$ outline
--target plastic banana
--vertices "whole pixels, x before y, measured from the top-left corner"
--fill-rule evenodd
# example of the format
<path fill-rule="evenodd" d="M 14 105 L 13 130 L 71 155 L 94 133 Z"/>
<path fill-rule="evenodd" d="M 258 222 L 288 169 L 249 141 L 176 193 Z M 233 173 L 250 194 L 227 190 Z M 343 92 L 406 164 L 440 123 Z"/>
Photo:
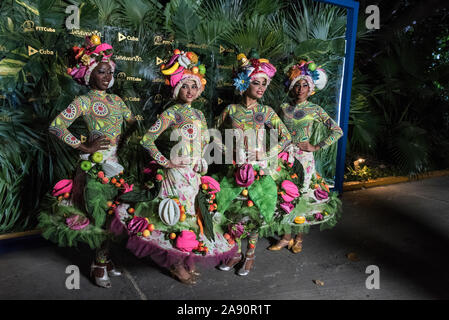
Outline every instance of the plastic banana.
<path fill-rule="evenodd" d="M 175 72 L 178 68 L 179 67 L 179 63 L 177 62 L 173 64 L 174 65 L 169 68 L 164 70 L 161 70 L 161 72 L 165 75 L 170 75 Z"/>

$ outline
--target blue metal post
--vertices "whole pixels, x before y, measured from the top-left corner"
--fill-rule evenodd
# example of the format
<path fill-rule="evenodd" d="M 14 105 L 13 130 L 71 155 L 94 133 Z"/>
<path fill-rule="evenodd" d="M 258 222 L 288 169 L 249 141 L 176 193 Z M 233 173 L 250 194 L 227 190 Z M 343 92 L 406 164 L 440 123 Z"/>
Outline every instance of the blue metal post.
<path fill-rule="evenodd" d="M 338 117 L 339 119 L 339 125 L 342 129 L 344 134 L 342 138 L 339 139 L 338 144 L 336 169 L 335 184 L 334 189 L 341 194 L 343 190 L 343 186 L 345 165 L 346 145 L 348 136 L 347 135 L 351 95 L 353 69 L 354 63 L 355 47 L 357 31 L 357 26 L 359 3 L 351 0 L 317 0 L 315 1 L 336 5 L 347 9 L 346 47 L 344 70 L 343 87 L 341 100 L 341 104 Z"/>

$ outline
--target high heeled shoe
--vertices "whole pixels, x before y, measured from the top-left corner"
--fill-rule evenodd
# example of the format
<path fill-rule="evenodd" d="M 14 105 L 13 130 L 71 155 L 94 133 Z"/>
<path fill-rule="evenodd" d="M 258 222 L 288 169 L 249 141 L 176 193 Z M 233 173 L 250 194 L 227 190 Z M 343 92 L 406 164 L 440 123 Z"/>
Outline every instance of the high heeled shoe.
<path fill-rule="evenodd" d="M 239 254 L 239 256 L 235 256 L 232 258 L 226 263 L 222 263 L 219 267 L 220 270 L 224 271 L 228 271 L 232 269 L 236 264 L 240 262 L 242 258 L 242 254 Z"/>
<path fill-rule="evenodd" d="M 189 275 L 187 278 L 180 277 L 179 274 L 176 273 L 176 269 L 177 268 L 173 267 L 171 268 L 170 269 L 170 273 L 173 278 L 184 284 L 189 285 L 195 285 L 197 282 L 197 280 L 195 276 L 189 272 L 186 273 Z"/>
<path fill-rule="evenodd" d="M 284 239 L 281 239 L 275 244 L 269 247 L 268 250 L 273 251 L 278 251 L 285 247 L 286 247 L 289 249 L 293 246 L 294 242 L 294 240 L 292 239 L 288 240 Z"/>
<path fill-rule="evenodd" d="M 300 253 L 302 250 L 302 241 L 304 240 L 300 239 L 295 239 L 293 246 L 291 248 L 292 252 L 296 254 L 296 253 Z"/>
<path fill-rule="evenodd" d="M 253 252 L 252 256 L 250 256 L 246 255 L 243 266 L 241 268 L 238 272 L 238 275 L 243 276 L 247 276 L 250 272 L 250 271 L 253 266 L 255 258 L 255 254 Z"/>
<path fill-rule="evenodd" d="M 115 266 L 112 260 L 107 260 L 109 261 L 106 261 L 107 272 L 109 276 L 113 277 L 117 277 L 122 275 L 122 272 L 115 268 Z"/>
<path fill-rule="evenodd" d="M 103 266 L 92 263 L 90 273 L 91 278 L 93 278 L 96 284 L 100 287 L 107 288 L 111 288 L 111 284 L 106 265 Z M 103 276 L 97 276 L 95 273 L 95 269 L 102 269 L 103 271 Z"/>

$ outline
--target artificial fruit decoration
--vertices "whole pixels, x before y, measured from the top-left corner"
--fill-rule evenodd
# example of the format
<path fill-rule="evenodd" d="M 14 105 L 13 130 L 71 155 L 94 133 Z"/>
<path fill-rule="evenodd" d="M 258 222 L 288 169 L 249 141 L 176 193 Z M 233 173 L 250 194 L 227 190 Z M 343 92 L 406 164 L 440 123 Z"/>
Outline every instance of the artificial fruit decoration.
<path fill-rule="evenodd" d="M 85 160 L 81 162 L 80 166 L 83 171 L 89 171 L 92 167 L 92 165 L 90 161 Z"/>
<path fill-rule="evenodd" d="M 93 153 L 91 157 L 93 161 L 93 162 L 97 163 L 101 163 L 101 162 L 103 159 L 103 154 L 99 152 L 94 152 L 96 153 Z"/>

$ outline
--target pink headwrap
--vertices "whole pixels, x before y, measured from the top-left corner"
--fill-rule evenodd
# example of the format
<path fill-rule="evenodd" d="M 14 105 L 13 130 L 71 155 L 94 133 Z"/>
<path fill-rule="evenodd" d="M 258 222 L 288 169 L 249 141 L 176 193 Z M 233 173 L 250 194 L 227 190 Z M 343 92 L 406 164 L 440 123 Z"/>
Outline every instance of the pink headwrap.
<path fill-rule="evenodd" d="M 113 52 L 113 48 L 110 44 L 104 43 L 100 43 L 99 37 L 93 34 L 90 38 L 86 36 L 84 46 L 80 47 L 76 46 L 72 48 L 75 54 L 75 59 L 77 63 L 73 68 L 68 68 L 67 72 L 74 80 L 83 85 L 89 85 L 90 77 L 93 70 L 102 62 L 109 63 L 113 72 L 115 69 L 115 63 L 111 59 Z M 108 88 L 112 87 L 114 81 L 113 77 L 112 80 L 109 84 Z"/>

